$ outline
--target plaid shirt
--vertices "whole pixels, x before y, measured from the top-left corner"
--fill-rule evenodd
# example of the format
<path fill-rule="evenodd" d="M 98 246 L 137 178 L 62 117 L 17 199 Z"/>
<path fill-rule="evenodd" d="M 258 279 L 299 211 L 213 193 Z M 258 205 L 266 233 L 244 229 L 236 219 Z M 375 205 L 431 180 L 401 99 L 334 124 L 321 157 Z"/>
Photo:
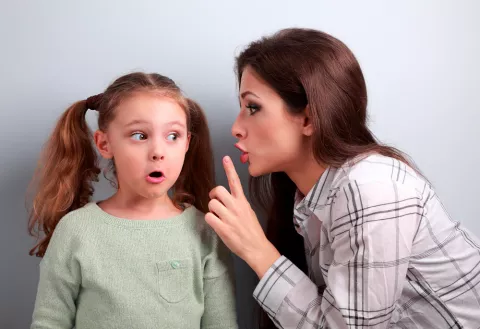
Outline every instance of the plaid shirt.
<path fill-rule="evenodd" d="M 254 297 L 279 328 L 333 328 L 416 328 L 480 328 L 480 242 L 450 218 L 430 185 L 402 162 L 378 155 L 372 155 L 355 163 L 348 163 L 340 168 L 328 168 L 305 198 L 297 192 L 293 220 L 299 234 L 304 237 L 309 274 L 305 274 L 283 256 L 275 262 L 260 281 L 254 292 Z"/>

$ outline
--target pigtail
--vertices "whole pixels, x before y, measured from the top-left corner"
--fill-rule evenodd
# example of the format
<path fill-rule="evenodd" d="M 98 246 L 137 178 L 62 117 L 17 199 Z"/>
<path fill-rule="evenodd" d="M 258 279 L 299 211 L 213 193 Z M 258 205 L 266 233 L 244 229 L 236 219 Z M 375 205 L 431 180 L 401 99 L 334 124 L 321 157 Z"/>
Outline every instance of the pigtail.
<path fill-rule="evenodd" d="M 188 112 L 189 116 L 189 124 L 191 136 L 189 148 L 186 155 L 182 171 L 174 187 L 173 200 L 175 204 L 181 204 L 186 203 L 193 204 L 196 208 L 205 213 L 208 212 L 209 193 L 215 185 L 214 168 L 214 160 L 209 130 L 205 114 L 200 106 L 191 99 L 187 99 Z"/>
<path fill-rule="evenodd" d="M 85 119 L 87 107 L 86 101 L 81 101 L 74 104 L 62 114 L 42 153 L 32 182 L 33 192 L 33 201 L 29 216 L 29 233 L 40 241 L 29 253 L 43 258 L 54 230 L 60 219 L 70 211 L 80 208 L 90 201 L 93 191 L 92 181 L 98 181 L 99 169 L 97 163 L 98 159 L 92 143 L 92 135 Z M 39 236 L 42 231 L 44 236 Z"/>

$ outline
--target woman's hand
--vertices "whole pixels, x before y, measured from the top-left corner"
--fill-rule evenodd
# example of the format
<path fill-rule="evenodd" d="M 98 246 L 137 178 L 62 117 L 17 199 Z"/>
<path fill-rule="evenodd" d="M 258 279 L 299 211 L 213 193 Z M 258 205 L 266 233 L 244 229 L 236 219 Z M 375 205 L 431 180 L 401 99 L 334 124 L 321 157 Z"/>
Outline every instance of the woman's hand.
<path fill-rule="evenodd" d="M 230 193 L 222 186 L 215 187 L 210 193 L 211 200 L 208 205 L 210 212 L 205 215 L 205 220 L 215 231 L 229 249 L 245 261 L 257 274 L 261 278 L 276 260 L 281 256 L 273 245 L 269 242 L 264 233 L 255 213 L 252 209 L 244 194 L 239 177 L 230 158 L 227 156 L 223 158 L 223 163 L 231 193 Z"/>

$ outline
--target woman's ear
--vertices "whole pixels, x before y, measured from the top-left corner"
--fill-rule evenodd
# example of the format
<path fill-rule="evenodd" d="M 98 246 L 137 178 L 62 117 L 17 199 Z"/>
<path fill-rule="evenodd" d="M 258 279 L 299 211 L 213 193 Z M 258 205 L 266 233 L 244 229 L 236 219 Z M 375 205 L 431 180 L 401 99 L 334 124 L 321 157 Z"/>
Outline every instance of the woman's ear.
<path fill-rule="evenodd" d="M 94 134 L 94 141 L 97 148 L 102 157 L 106 159 L 112 159 L 113 157 L 113 153 L 110 146 L 107 135 L 106 133 L 100 130 L 96 130 Z"/>
<path fill-rule="evenodd" d="M 185 152 L 188 152 L 189 148 L 189 146 L 191 139 L 191 134 L 189 131 L 187 138 L 187 140 Z"/>
<path fill-rule="evenodd" d="M 304 112 L 303 124 L 302 131 L 305 136 L 312 136 L 313 132 L 313 126 L 311 118 L 311 113 L 309 105 L 307 105 Z"/>

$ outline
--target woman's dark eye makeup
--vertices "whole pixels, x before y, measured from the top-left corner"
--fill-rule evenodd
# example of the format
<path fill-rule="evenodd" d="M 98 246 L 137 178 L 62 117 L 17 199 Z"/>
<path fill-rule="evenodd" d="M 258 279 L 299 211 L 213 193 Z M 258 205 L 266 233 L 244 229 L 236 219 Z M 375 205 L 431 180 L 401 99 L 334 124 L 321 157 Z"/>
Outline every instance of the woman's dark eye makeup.
<path fill-rule="evenodd" d="M 259 105 L 252 102 L 248 102 L 246 106 L 247 110 L 248 110 L 250 115 L 253 115 L 261 109 L 261 107 Z"/>

